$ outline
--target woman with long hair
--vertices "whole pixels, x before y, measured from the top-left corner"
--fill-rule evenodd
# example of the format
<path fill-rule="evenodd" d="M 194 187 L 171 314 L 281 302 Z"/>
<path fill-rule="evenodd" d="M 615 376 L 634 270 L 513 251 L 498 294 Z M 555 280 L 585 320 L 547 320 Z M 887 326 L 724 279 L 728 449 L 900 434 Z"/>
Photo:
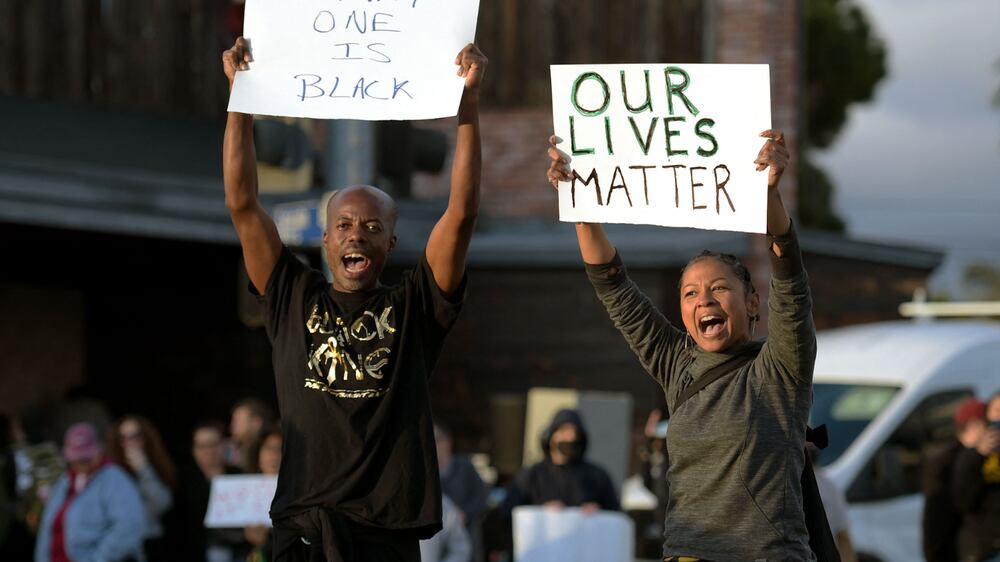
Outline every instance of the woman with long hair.
<path fill-rule="evenodd" d="M 280 467 L 282 456 L 282 434 L 279 426 L 277 424 L 270 426 L 265 426 L 259 433 L 256 440 L 249 446 L 246 462 L 249 472 L 277 476 Z M 271 559 L 272 539 L 270 528 L 263 526 L 257 525 L 244 528 L 244 537 L 252 546 L 251 552 L 246 559 L 247 562 L 266 562 Z"/>
<path fill-rule="evenodd" d="M 167 452 L 159 433 L 149 419 L 139 415 L 130 414 L 122 417 L 114 424 L 109 441 L 109 451 L 111 459 L 126 470 L 134 479 L 140 491 L 147 517 L 144 544 L 147 562 L 157 562 L 165 560 L 164 526 L 161 519 L 173 504 L 173 492 L 176 486 L 176 468 Z"/>

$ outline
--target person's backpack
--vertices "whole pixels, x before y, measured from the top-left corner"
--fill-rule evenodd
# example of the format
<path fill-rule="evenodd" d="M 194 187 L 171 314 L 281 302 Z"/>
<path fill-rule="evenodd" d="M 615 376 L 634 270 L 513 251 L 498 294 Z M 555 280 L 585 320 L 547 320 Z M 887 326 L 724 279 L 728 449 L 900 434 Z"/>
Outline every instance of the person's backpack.
<path fill-rule="evenodd" d="M 841 558 L 827 518 L 826 513 L 816 480 L 812 463 L 808 454 L 805 454 L 805 463 L 800 482 L 802 491 L 804 517 L 809 536 L 809 545 L 818 562 L 840 562 Z M 728 374 L 734 373 L 755 357 L 760 350 L 760 346 L 751 346 L 709 370 L 682 391 L 673 407 L 674 412 L 688 399 L 709 384 Z M 818 448 L 823 450 L 827 445 L 827 434 L 825 425 L 814 429 L 807 427 L 806 438 Z"/>

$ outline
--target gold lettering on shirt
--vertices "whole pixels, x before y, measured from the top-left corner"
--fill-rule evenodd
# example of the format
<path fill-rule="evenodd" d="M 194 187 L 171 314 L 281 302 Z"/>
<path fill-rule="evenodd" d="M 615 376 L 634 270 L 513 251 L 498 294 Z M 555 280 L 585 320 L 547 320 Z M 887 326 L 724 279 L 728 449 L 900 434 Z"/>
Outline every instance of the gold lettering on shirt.
<path fill-rule="evenodd" d="M 370 341 L 376 337 L 380 340 L 384 339 L 386 334 L 393 334 L 396 330 L 391 325 L 388 318 L 392 311 L 392 307 L 388 307 L 382 312 L 381 316 L 377 316 L 373 313 L 369 311 L 365 311 L 352 325 L 351 330 L 351 335 L 359 341 Z"/>
<path fill-rule="evenodd" d="M 309 333 L 314 334 L 318 332 L 322 334 L 331 334 L 333 333 L 332 329 L 325 328 L 330 324 L 329 313 L 324 311 L 322 318 L 318 315 L 318 305 L 314 305 L 309 318 L 307 319 L 306 326 Z"/>
<path fill-rule="evenodd" d="M 382 347 L 367 355 L 364 364 L 365 369 L 369 376 L 381 380 L 385 376 L 379 371 L 388 364 L 390 351 L 389 348 Z"/>
<path fill-rule="evenodd" d="M 397 332 L 393 324 L 393 306 L 386 307 L 379 314 L 366 310 L 348 326 L 342 317 L 331 318 L 329 311 L 320 312 L 318 303 L 313 308 L 305 324 L 309 334 L 330 337 L 315 340 L 309 354 L 307 365 L 314 376 L 306 378 L 305 388 L 323 391 L 335 396 L 349 398 L 364 398 L 380 396 L 385 392 L 382 388 L 359 389 L 337 388 L 338 381 L 347 382 L 352 374 L 354 382 L 362 382 L 366 380 L 381 381 L 385 376 L 384 370 L 390 363 L 391 347 L 382 346 L 366 354 L 354 350 L 354 343 L 380 341 Z"/>

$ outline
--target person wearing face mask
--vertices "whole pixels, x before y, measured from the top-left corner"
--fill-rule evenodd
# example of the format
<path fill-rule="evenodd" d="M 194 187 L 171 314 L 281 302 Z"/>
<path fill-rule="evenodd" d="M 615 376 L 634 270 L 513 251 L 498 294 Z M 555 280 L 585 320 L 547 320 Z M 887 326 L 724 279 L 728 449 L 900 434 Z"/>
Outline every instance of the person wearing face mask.
<path fill-rule="evenodd" d="M 558 411 L 541 437 L 541 445 L 544 456 L 543 460 L 521 471 L 517 476 L 508 493 L 507 508 L 519 505 L 542 505 L 550 508 L 579 507 L 588 512 L 600 510 L 620 510 L 619 500 L 608 474 L 604 469 L 583 459 L 587 446 L 587 435 L 581 416 L 576 410 L 566 409 Z"/>
<path fill-rule="evenodd" d="M 772 274 L 769 297 L 766 342 L 753 340 L 762 305 L 747 268 L 734 256 L 708 251 L 692 258 L 683 270 L 677 291 L 684 331 L 674 326 L 628 276 L 623 260 L 599 224 L 577 223 L 578 244 L 589 278 L 610 317 L 650 375 L 662 386 L 670 420 L 667 433 L 669 500 L 666 511 L 663 560 L 739 561 L 752 560 L 817 560 L 817 554 L 833 559 L 822 543 L 814 553 L 804 500 L 816 487 L 805 456 L 807 423 L 812 401 L 812 376 L 817 351 L 809 285 L 793 225 L 783 204 L 778 184 L 790 158 L 782 132 L 770 129 L 761 133 L 765 141 L 754 162 L 757 172 L 767 171 L 766 225 Z M 558 138 L 550 139 L 548 180 L 554 185 L 572 180 L 568 156 L 557 149 Z"/>

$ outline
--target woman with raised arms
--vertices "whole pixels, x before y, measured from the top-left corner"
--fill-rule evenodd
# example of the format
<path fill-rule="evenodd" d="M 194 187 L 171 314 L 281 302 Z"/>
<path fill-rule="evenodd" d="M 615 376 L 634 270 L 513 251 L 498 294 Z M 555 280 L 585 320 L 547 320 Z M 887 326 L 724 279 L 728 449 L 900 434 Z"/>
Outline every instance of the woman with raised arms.
<path fill-rule="evenodd" d="M 772 270 L 766 343 L 752 340 L 761 304 L 748 271 L 735 256 L 707 251 L 691 259 L 683 270 L 678 289 L 684 330 L 674 327 L 629 278 L 623 260 L 598 224 L 580 223 L 575 226 L 588 277 L 611 318 L 649 374 L 662 386 L 670 415 L 667 443 L 671 458 L 667 474 L 671 494 L 666 510 L 664 560 L 741 561 L 815 560 L 804 517 L 800 479 L 803 473 L 807 421 L 812 399 L 812 379 L 816 348 L 809 287 L 795 232 L 777 186 L 790 158 L 781 131 L 768 130 L 761 134 L 766 140 L 756 159 L 757 170 L 768 172 L 767 227 Z M 551 138 L 549 182 L 570 181 L 568 157 L 556 148 L 557 138 Z"/>

